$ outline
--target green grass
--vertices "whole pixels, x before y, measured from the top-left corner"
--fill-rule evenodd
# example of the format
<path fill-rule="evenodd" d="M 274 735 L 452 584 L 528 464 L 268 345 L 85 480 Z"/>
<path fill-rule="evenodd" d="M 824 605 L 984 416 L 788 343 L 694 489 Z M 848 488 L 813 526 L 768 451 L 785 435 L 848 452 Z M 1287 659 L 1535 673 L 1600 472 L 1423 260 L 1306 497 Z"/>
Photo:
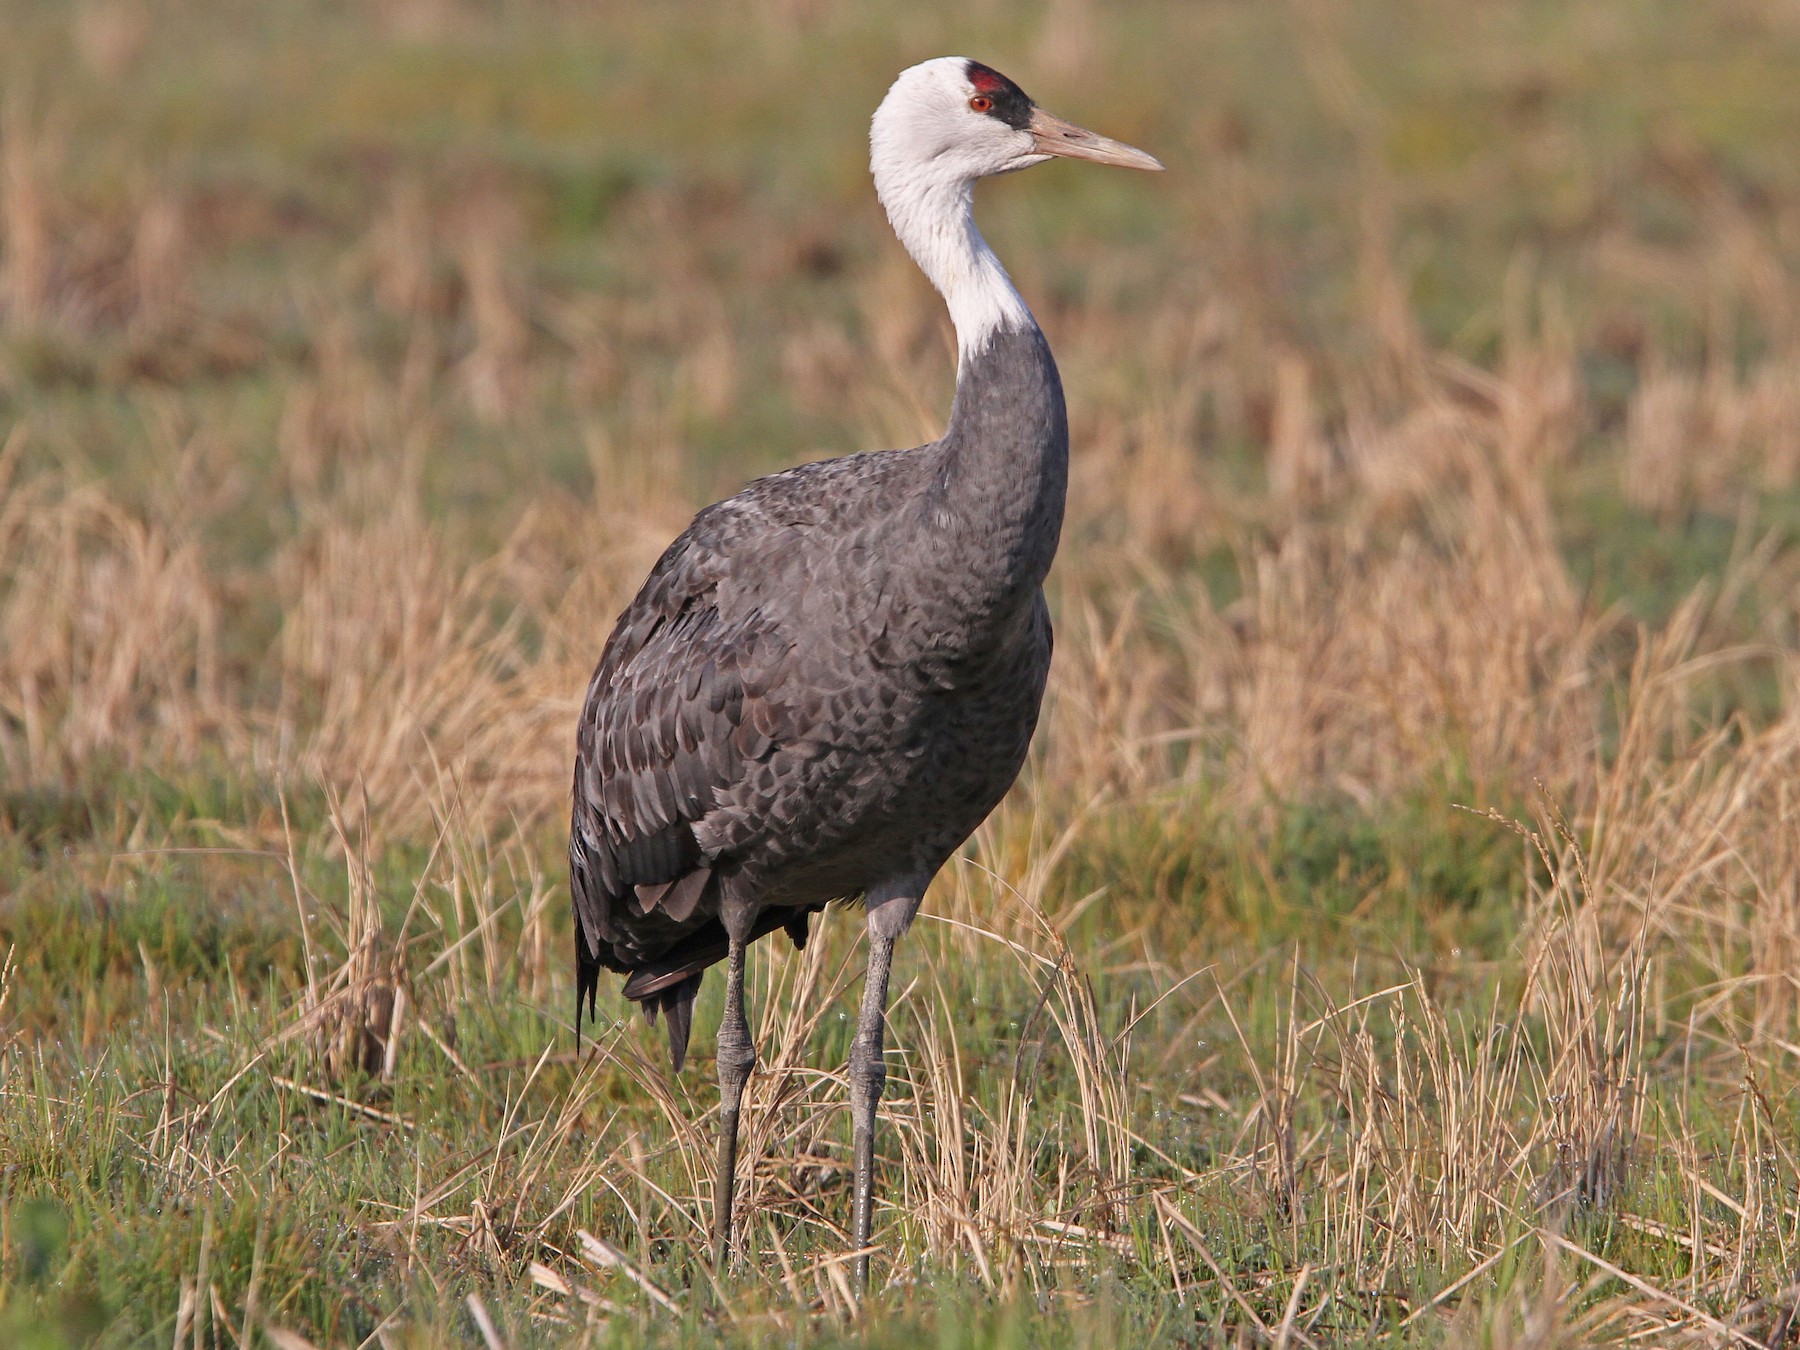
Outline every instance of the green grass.
<path fill-rule="evenodd" d="M 255 1285 L 258 1316 L 327 1344 L 358 1344 L 397 1312 L 406 1344 L 473 1339 L 460 1299 L 478 1292 L 512 1345 L 561 1344 L 568 1331 L 530 1320 L 548 1301 L 522 1277 L 525 1261 L 547 1261 L 626 1305 L 597 1332 L 596 1344 L 712 1344 L 723 1307 L 739 1344 L 1085 1344 L 1101 1333 L 1135 1343 L 1224 1344 L 1243 1319 L 1239 1306 L 1195 1265 L 1185 1300 L 1166 1286 L 1162 1236 L 1135 1205 L 1116 1246 L 1051 1275 L 1035 1294 L 990 1292 L 973 1269 L 910 1256 L 909 1221 L 889 1213 L 881 1229 L 897 1249 L 863 1329 L 801 1319 L 758 1280 L 712 1291 L 695 1234 L 644 1187 L 659 1186 L 695 1210 L 665 1118 L 618 1059 L 576 1071 L 563 998 L 541 1004 L 517 961 L 471 997 L 453 1000 L 441 976 L 416 980 L 417 1012 L 453 1045 L 471 1077 L 423 1036 L 406 1037 L 394 1080 L 323 1079 L 348 1105 L 318 1101 L 278 1081 L 320 1084 L 320 1065 L 305 1040 L 278 1044 L 303 968 L 283 858 L 184 853 L 221 846 L 221 828 L 200 818 L 231 790 L 148 782 L 131 823 L 142 850 L 99 851 L 91 805 L 35 797 L 11 804 L 6 844 L 31 878 L 0 905 L 0 940 L 13 949 L 4 1089 L 5 1322 L 11 1344 L 166 1344 L 182 1285 L 202 1268 L 235 1319 Z M 1108 891 L 1069 934 L 1095 967 L 1099 1019 L 1113 1030 L 1167 989 L 1167 976 L 1132 959 L 1131 940 L 1179 970 L 1186 950 L 1214 968 L 1136 1029 L 1132 1116 L 1141 1141 L 1133 1189 L 1170 1186 L 1220 1262 L 1276 1322 L 1294 1279 L 1332 1250 L 1308 1169 L 1325 1164 L 1316 1137 L 1289 1201 L 1278 1176 L 1246 1163 L 1242 1107 L 1266 1100 L 1266 1076 L 1291 1064 L 1295 1136 L 1325 1132 L 1347 1148 L 1356 1130 L 1332 1087 L 1349 1022 L 1294 1042 L 1294 1030 L 1357 996 L 1417 978 L 1451 1019 L 1447 1041 L 1478 1061 L 1508 970 L 1521 892 L 1517 840 L 1487 821 L 1424 803 L 1379 822 L 1349 808 L 1287 810 L 1264 838 L 1157 812 L 1118 820 L 1070 859 L 1044 903 L 1054 912 L 1097 884 Z M 1080 1080 L 1030 969 L 1000 953 L 979 961 L 927 919 L 905 947 L 896 1017 L 897 1077 L 905 1096 L 932 1011 L 955 1009 L 966 1111 L 998 1119 L 1008 1083 L 1029 1082 L 1029 1145 L 1050 1172 L 1083 1154 Z M 1721 1190 L 1744 1194 L 1741 1166 L 1764 1167 L 1771 1198 L 1793 1182 L 1783 1152 L 1739 1155 L 1746 1100 L 1675 1026 L 1647 1050 L 1647 1130 L 1632 1143 L 1625 1193 L 1563 1218 L 1568 1238 L 1660 1284 L 1688 1275 L 1687 1250 L 1613 1221 L 1616 1212 L 1682 1232 L 1692 1194 L 1667 1132 L 1674 1126 Z M 1467 1266 L 1421 1259 L 1394 1285 L 1341 1295 L 1312 1332 L 1340 1344 L 1380 1340 Z M 647 1276 L 684 1300 L 674 1319 L 570 1261 L 578 1228 L 610 1235 Z M 777 1232 L 796 1265 L 836 1254 L 834 1233 L 784 1207 L 750 1217 L 753 1245 Z M 309 907 L 342 908 L 342 869 L 303 812 L 300 856 Z M 1401 1075 L 1422 1073 L 1427 1029 L 1403 1016 L 1370 1024 L 1378 1057 Z M 406 849 L 375 859 L 375 894 L 395 928 L 427 860 Z M 630 1132 L 639 1136 L 643 1173 L 567 1195 L 568 1180 Z M 852 985 L 804 1043 L 804 1063 L 833 1068 L 847 1057 Z M 660 1058 L 659 1037 L 634 1022 L 609 991 L 597 1033 Z M 820 1150 L 847 1156 L 842 1087 L 812 1093 L 801 1115 L 823 1111 Z M 674 1088 L 679 1109 L 704 1126 L 710 1066 L 703 1032 L 695 1065 Z M 1473 1287 L 1489 1302 L 1535 1286 L 1535 1267 L 1525 1262 Z M 827 969 L 855 956 L 854 918 L 836 914 L 824 929 Z M 1777 1140 L 1798 1124 L 1786 1079 L 1763 1127 Z M 1527 1015 L 1520 1052 L 1549 1064 L 1549 1028 Z M 842 1170 L 817 1194 L 818 1217 L 845 1220 Z M 759 950 L 758 993 L 797 960 Z M 1778 1250 L 1780 1223 L 1749 1249 L 1758 1265 Z M 1546 1188 L 1568 1184 L 1549 1155 L 1533 1163 Z M 517 921 L 502 917 L 505 948 L 523 951 Z M 698 1022 L 717 1019 L 717 989 L 707 990 Z M 1437 1344 L 1429 1322 L 1398 1341 Z M 780 1145 L 761 1164 L 784 1175 Z M 660 1215 L 645 1228 L 626 1203 Z M 557 913 L 553 951 L 569 937 Z"/>

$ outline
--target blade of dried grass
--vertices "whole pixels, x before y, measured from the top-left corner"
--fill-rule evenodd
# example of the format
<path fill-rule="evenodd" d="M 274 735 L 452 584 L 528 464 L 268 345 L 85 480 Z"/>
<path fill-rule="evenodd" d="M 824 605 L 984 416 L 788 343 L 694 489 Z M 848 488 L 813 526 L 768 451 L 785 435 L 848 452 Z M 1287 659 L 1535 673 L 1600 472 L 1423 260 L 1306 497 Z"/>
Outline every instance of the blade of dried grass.
<path fill-rule="evenodd" d="M 618 1249 L 584 1229 L 578 1229 L 577 1236 L 588 1259 L 596 1265 L 617 1270 L 667 1312 L 679 1315 L 680 1307 L 671 1297 L 645 1275 Z"/>
<path fill-rule="evenodd" d="M 1159 1192 L 1152 1195 L 1152 1203 L 1165 1218 L 1180 1229 L 1218 1281 L 1220 1285 L 1251 1321 L 1265 1341 L 1272 1341 L 1275 1337 L 1255 1308 L 1242 1293 L 1216 1260 L 1199 1229 Z M 1303 1336 L 1307 1344 L 1313 1343 Z"/>
<path fill-rule="evenodd" d="M 479 1293 L 472 1292 L 467 1295 L 465 1302 L 470 1314 L 478 1329 L 488 1350 L 508 1350 L 508 1345 L 495 1326 L 484 1302 Z"/>
<path fill-rule="evenodd" d="M 415 1128 L 413 1124 L 398 1115 L 375 1108 L 340 1095 L 306 1085 L 280 1075 L 271 1075 L 271 1081 L 280 1087 L 322 1102 L 334 1105 L 359 1116 L 386 1124 L 397 1126 L 410 1132 Z"/>
<path fill-rule="evenodd" d="M 1766 1350 L 1761 1341 L 1720 1320 L 1696 1305 L 1658 1288 L 1642 1278 L 1611 1263 L 1551 1230 L 1539 1227 L 1533 1231 L 1542 1241 L 1586 1262 L 1608 1275 L 1621 1281 L 1652 1300 L 1680 1311 L 1725 1340 L 1751 1347 L 1755 1350 Z"/>

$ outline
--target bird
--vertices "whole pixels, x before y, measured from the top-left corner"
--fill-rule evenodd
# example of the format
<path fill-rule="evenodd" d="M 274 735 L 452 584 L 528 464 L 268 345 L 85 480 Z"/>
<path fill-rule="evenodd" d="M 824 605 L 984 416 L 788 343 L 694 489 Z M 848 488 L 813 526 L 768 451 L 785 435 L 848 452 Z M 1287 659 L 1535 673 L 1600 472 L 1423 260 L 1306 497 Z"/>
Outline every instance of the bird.
<path fill-rule="evenodd" d="M 876 1112 L 883 1089 L 886 1004 L 892 957 L 936 874 L 999 803 L 1022 769 L 1038 718 L 1053 649 L 1043 585 L 1058 545 L 1067 493 L 1069 432 L 1061 378 L 1043 333 L 973 218 L 974 183 L 1061 157 L 1152 171 L 1163 167 L 1153 156 L 1048 114 L 1008 77 L 970 58 L 940 57 L 905 69 L 881 100 L 870 125 L 870 166 L 878 198 L 898 239 L 944 300 L 956 334 L 958 375 L 946 432 L 935 443 L 811 462 L 762 478 L 699 512 L 659 558 L 602 649 L 578 722 L 568 858 L 575 929 L 577 1040 L 584 1000 L 591 1016 L 601 969 L 627 976 L 622 995 L 665 1023 L 674 1073 L 683 1068 L 703 972 L 725 961 L 725 1006 L 715 1042 L 720 1111 L 711 1241 L 714 1266 L 723 1270 L 731 1249 L 740 1100 L 757 1058 L 744 1003 L 746 949 L 779 928 L 803 948 L 811 918 L 831 902 L 860 902 L 866 911 L 867 969 L 848 1070 L 852 1114 L 854 1287 L 860 1297 L 868 1285 Z"/>

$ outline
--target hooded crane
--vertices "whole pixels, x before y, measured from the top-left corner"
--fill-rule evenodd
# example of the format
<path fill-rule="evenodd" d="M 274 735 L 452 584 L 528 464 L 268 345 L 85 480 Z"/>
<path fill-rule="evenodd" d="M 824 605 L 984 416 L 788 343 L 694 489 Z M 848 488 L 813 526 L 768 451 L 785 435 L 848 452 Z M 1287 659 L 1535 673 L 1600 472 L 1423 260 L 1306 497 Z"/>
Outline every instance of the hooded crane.
<path fill-rule="evenodd" d="M 1051 625 L 1041 588 L 1058 544 L 1067 487 L 1068 432 L 1060 377 L 1042 332 L 972 219 L 974 181 L 1064 157 L 1156 171 L 1155 158 L 1045 113 L 1012 81 L 974 60 L 940 57 L 902 72 L 872 118 L 871 167 L 879 198 L 900 241 L 943 297 L 956 331 L 959 373 L 947 432 L 935 444 L 809 463 L 762 479 L 700 513 L 660 558 L 606 643 L 580 717 L 569 852 L 576 931 L 577 1022 L 603 968 L 628 975 L 623 994 L 666 1022 L 674 1070 L 682 1068 L 703 971 L 727 961 L 725 1007 L 716 1042 L 721 1108 L 713 1232 L 715 1265 L 730 1249 L 740 1097 L 757 1060 L 744 1005 L 745 950 L 778 928 L 803 947 L 810 916 L 835 899 L 865 903 L 869 962 L 849 1068 L 853 1120 L 855 1285 L 867 1287 L 875 1113 L 884 1084 L 884 1022 L 892 954 L 936 873 L 1002 799 L 1026 758 L 1051 660 Z"/>

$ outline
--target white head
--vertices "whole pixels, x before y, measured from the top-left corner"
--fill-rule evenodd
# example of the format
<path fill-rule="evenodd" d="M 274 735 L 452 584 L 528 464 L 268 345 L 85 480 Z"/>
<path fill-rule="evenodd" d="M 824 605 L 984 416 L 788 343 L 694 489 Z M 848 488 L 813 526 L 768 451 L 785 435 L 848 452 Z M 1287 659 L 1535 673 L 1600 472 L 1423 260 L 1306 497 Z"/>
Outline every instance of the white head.
<path fill-rule="evenodd" d="M 947 300 L 963 357 L 980 350 L 994 331 L 1031 324 L 1030 314 L 972 221 L 972 186 L 978 178 L 1015 171 L 1059 156 L 1154 170 L 1163 166 L 1144 152 L 1083 130 L 1038 108 L 1016 84 L 991 68 L 965 58 L 949 57 L 927 61 L 902 72 L 875 113 L 871 128 L 871 168 L 879 197 L 900 240 Z"/>

